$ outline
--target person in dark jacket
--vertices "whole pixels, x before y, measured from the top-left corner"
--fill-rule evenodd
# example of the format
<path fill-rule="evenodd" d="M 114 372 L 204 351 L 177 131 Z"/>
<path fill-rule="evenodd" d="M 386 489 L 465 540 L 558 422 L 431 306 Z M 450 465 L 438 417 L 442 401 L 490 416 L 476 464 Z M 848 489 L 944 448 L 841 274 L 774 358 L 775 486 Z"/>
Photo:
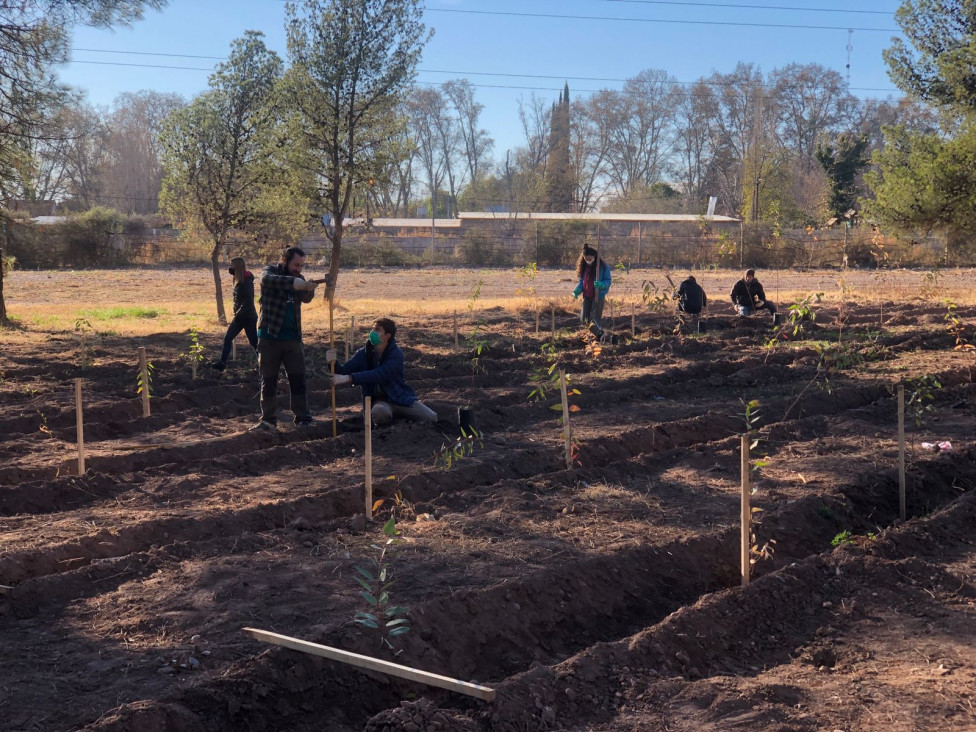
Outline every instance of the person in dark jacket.
<path fill-rule="evenodd" d="M 775 304 L 767 300 L 761 283 L 755 277 L 754 269 L 750 269 L 745 272 L 745 276 L 734 285 L 730 295 L 732 303 L 737 309 L 740 316 L 747 317 L 752 315 L 759 310 L 765 309 L 774 315 L 776 311 Z"/>
<path fill-rule="evenodd" d="M 577 275 L 579 282 L 573 293 L 574 299 L 582 295 L 583 299 L 581 314 L 581 323 L 592 323 L 591 330 L 598 339 L 603 339 L 602 316 L 606 296 L 611 285 L 611 271 L 609 266 L 598 254 L 597 250 L 585 245 L 577 263 Z"/>
<path fill-rule="evenodd" d="M 698 284 L 694 276 L 690 276 L 681 283 L 677 292 L 674 296 L 678 301 L 678 311 L 693 315 L 700 315 L 703 309 L 707 308 L 707 297 L 705 292 L 702 287 Z"/>
<path fill-rule="evenodd" d="M 241 257 L 236 257 L 231 260 L 230 273 L 233 277 L 234 284 L 233 291 L 233 318 L 228 326 L 224 339 L 220 358 L 210 364 L 211 368 L 219 372 L 223 372 L 235 338 L 243 330 L 252 348 L 257 354 L 257 324 L 258 318 L 254 303 L 254 275 L 246 269 L 245 260 Z"/>
<path fill-rule="evenodd" d="M 307 392 L 301 322 L 301 304 L 311 302 L 318 282 L 305 280 L 301 273 L 305 258 L 304 251 L 296 246 L 285 250 L 279 263 L 265 267 L 261 277 L 260 315 L 258 325 L 258 346 L 261 387 L 260 403 L 262 414 L 261 421 L 251 429 L 277 430 L 277 389 L 280 367 L 284 365 L 290 388 L 291 406 L 296 424 L 301 428 L 310 426 L 312 421 L 307 402 Z"/>
<path fill-rule="evenodd" d="M 395 339 L 397 328 L 395 322 L 388 318 L 380 318 L 374 322 L 365 347 L 361 348 L 344 364 L 336 364 L 333 382 L 336 386 L 353 384 L 361 387 L 363 399 L 368 396 L 372 398 L 371 413 L 372 423 L 376 425 L 388 424 L 395 418 L 405 418 L 419 421 L 437 422 L 437 414 L 418 399 L 416 393 L 406 382 L 404 376 L 404 356 Z M 328 363 L 336 362 L 335 350 L 329 350 L 326 355 Z"/>

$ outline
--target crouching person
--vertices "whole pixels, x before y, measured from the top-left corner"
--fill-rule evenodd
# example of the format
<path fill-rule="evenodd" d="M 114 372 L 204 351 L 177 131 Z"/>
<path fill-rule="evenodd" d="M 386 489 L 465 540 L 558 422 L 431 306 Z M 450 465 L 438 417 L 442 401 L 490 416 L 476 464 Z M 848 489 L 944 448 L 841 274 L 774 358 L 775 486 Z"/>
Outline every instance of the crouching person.
<path fill-rule="evenodd" d="M 383 425 L 392 422 L 395 417 L 428 422 L 437 422 L 437 414 L 420 401 L 414 391 L 406 382 L 404 376 L 404 356 L 395 339 L 397 329 L 393 320 L 381 317 L 374 324 L 365 347 L 361 348 L 344 364 L 336 363 L 333 383 L 337 386 L 353 384 L 361 387 L 363 398 L 372 397 L 371 420 L 374 425 Z M 327 353 L 327 361 L 332 364 L 336 359 L 335 351 L 330 349 Z"/>

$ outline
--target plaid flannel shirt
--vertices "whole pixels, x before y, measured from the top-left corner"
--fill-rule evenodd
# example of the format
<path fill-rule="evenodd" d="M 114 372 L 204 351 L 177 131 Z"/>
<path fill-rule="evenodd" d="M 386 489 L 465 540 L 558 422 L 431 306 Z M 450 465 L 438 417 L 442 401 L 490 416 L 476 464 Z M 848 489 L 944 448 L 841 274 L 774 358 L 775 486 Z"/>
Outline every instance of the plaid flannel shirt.
<path fill-rule="evenodd" d="M 301 302 L 310 303 L 314 296 L 314 291 L 295 291 L 294 284 L 296 279 L 305 280 L 302 276 L 295 277 L 285 274 L 285 267 L 281 264 L 265 266 L 261 278 L 260 315 L 258 326 L 260 330 L 276 337 L 282 328 L 289 296 L 294 296 L 297 329 L 300 339 L 302 334 L 301 321 Z"/>

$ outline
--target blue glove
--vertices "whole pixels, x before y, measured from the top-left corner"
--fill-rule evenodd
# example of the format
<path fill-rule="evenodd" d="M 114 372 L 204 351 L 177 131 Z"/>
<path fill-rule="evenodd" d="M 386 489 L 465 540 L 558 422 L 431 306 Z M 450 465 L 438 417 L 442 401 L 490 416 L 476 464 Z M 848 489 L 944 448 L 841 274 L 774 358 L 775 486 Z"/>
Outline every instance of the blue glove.
<path fill-rule="evenodd" d="M 574 300 L 578 299 L 580 295 L 580 293 L 576 291 L 572 292 Z"/>
<path fill-rule="evenodd" d="M 594 283 L 595 290 L 596 289 L 601 290 L 605 290 L 609 288 L 607 284 L 600 281 L 598 281 Z"/>

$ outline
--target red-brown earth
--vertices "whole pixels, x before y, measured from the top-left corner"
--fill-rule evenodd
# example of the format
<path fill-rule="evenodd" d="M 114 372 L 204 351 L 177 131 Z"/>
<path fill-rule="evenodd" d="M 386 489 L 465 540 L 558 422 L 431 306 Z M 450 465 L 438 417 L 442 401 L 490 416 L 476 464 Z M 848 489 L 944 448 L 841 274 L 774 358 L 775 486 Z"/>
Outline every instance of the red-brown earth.
<path fill-rule="evenodd" d="M 356 389 L 338 390 L 338 437 L 332 437 L 322 335 L 306 337 L 315 428 L 297 432 L 283 409 L 280 434 L 248 433 L 258 413 L 253 361 L 235 362 L 222 377 L 191 378 L 179 355 L 187 347 L 185 334 L 100 335 L 83 370 L 75 334 L 50 332 L 6 342 L 0 361 L 3 430 L 0 436 L 0 584 L 12 588 L 0 595 L 0 728 L 14 730 L 632 730 L 976 730 L 976 474 L 974 358 L 946 328 L 944 305 L 904 300 L 870 312 L 851 303 L 825 303 L 798 336 L 763 317 L 742 321 L 723 312 L 709 317 L 706 333 L 674 332 L 674 316 L 641 308 L 632 334 L 629 316 L 617 321 L 619 345 L 588 353 L 572 312 L 558 308 L 556 339 L 534 332 L 534 313 L 487 309 L 454 351 L 451 316 L 399 317 L 409 381 L 442 419 L 434 426 L 401 423 L 373 430 L 374 495 L 387 499 L 372 522 L 364 522 L 364 434 Z M 259 643 L 240 633 L 244 626 L 263 628 L 493 687 L 498 695 L 490 704 Z M 354 566 L 366 566 L 393 511 L 402 539 L 394 548 L 392 601 L 409 609 L 410 631 L 394 639 L 395 653 L 352 618 L 364 608 Z M 773 556 L 756 562 L 752 584 L 739 588 L 739 444 L 748 400 L 760 402 L 757 488 L 758 544 L 775 540 Z M 572 376 L 577 465 L 567 470 L 555 389 L 541 402 L 530 401 L 531 377 L 547 370 L 551 357 Z M 896 383 L 927 408 L 917 426 L 908 404 L 907 521 L 899 521 Z M 457 406 L 472 406 L 483 439 L 447 470 L 434 454 L 457 438 Z M 135 387 L 134 348 L 147 345 L 155 368 L 151 417 L 143 418 Z M 87 473 L 76 476 L 75 416 L 71 378 L 83 378 Z M 945 440 L 953 450 L 937 453 L 920 446 Z M 957 317 L 969 323 L 975 309 L 960 306 Z M 216 330 L 203 338 L 210 352 L 219 340 Z M 940 387 L 918 386 L 924 376 L 936 377 Z"/>

